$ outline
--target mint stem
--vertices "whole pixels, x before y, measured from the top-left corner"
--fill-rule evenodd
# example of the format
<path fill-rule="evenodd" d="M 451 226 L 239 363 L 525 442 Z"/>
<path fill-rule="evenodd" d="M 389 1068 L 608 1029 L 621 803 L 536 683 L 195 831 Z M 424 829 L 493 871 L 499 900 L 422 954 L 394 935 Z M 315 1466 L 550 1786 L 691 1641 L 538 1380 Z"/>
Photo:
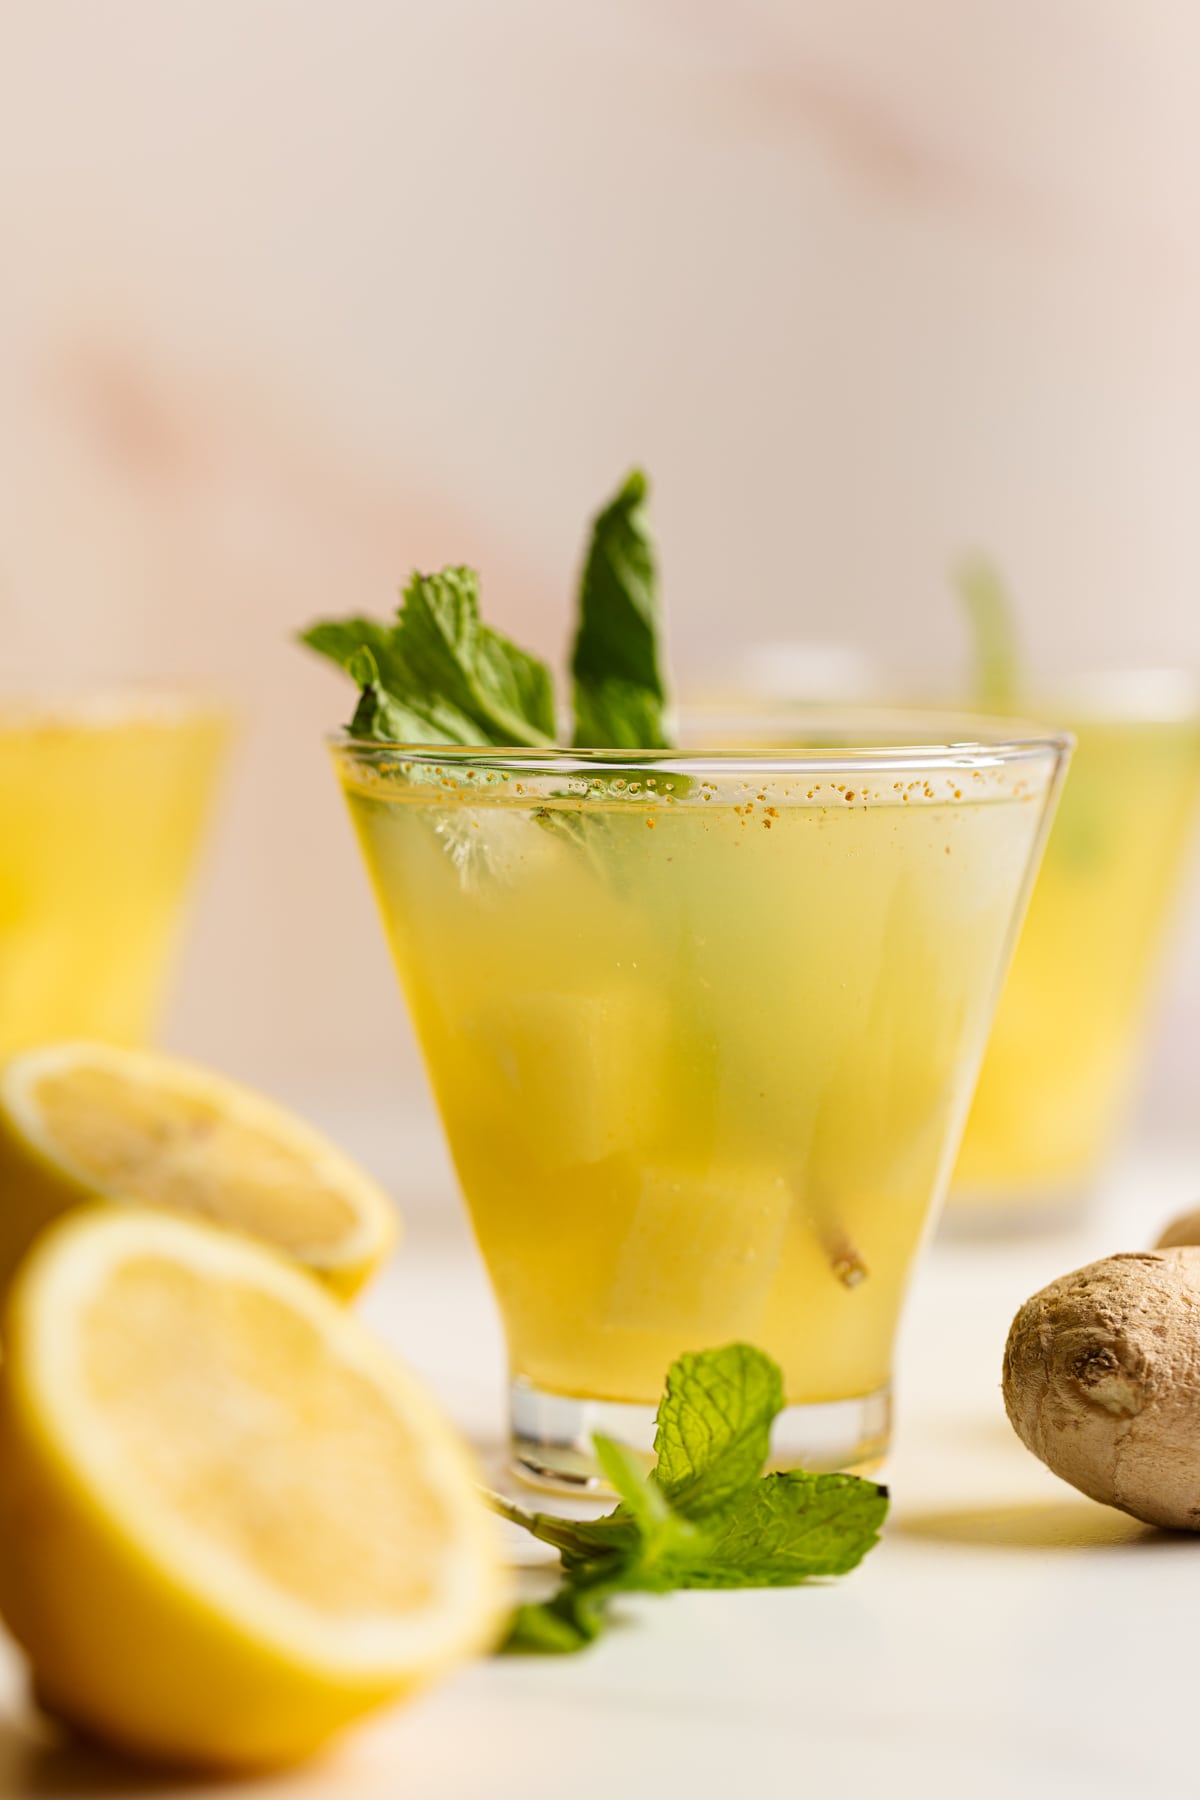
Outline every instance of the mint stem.
<path fill-rule="evenodd" d="M 479 1491 L 486 1504 L 495 1512 L 510 1522 L 531 1532 L 535 1530 L 535 1515 L 498 1492 L 480 1485 Z"/>

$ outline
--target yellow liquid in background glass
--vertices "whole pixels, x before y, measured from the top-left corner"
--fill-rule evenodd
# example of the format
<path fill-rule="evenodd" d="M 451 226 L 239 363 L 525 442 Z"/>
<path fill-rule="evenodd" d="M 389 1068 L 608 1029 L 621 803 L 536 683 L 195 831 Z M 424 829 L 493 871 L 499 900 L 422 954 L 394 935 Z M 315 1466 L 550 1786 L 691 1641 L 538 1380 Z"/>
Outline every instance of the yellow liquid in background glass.
<path fill-rule="evenodd" d="M 115 702 L 59 709 L 0 705 L 0 1055 L 53 1038 L 83 1036 L 133 1043 L 144 1040 L 154 1021 L 227 734 L 224 716 L 184 705 L 132 703 L 127 710 Z"/>
<path fill-rule="evenodd" d="M 1123 1119 L 1159 944 L 1186 854 L 1200 789 L 1200 724 L 1189 722 L 1084 722 L 1072 725 L 1078 744 L 989 1042 L 950 1197 L 953 1207 L 1041 1204 L 1059 1192 L 1072 1197 L 1092 1176 Z"/>
<path fill-rule="evenodd" d="M 691 792 L 680 803 L 539 801 L 542 818 L 510 777 L 497 798 L 372 773 L 346 755 L 342 776 L 486 1264 L 503 1314 L 513 1372 L 547 1391 L 652 1404 L 679 1353 L 745 1338 L 781 1362 L 790 1402 L 866 1396 L 888 1383 L 894 1331 L 911 1261 L 953 1155 L 1046 799 L 1046 770 L 1022 794 L 1012 773 L 957 778 L 864 789 L 788 778 Z"/>

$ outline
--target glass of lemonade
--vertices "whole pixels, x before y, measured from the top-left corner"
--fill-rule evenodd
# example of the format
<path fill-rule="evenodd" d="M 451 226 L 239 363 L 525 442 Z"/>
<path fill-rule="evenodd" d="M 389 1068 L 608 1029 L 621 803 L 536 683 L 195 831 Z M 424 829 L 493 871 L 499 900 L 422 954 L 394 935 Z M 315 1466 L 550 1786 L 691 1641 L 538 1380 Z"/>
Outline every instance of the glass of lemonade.
<path fill-rule="evenodd" d="M 0 698 L 0 1055 L 53 1038 L 79 1036 L 134 1043 L 145 1038 L 154 1021 L 228 734 L 228 719 L 219 709 L 190 699 L 163 695 L 48 702 Z"/>
<path fill-rule="evenodd" d="M 1060 1215 L 1087 1195 L 1122 1123 L 1144 1034 L 1143 1023 L 1165 925 L 1185 861 L 1200 792 L 1200 696 L 1193 681 L 1179 670 L 1113 672 L 1065 686 L 1052 716 L 1065 718 L 1078 740 L 1072 770 L 993 1027 L 951 1191 L 950 1212 L 955 1222 L 995 1225 Z"/>
<path fill-rule="evenodd" d="M 818 1468 L 869 1467 L 887 1448 L 893 1339 L 912 1260 L 949 1173 L 1002 975 L 1071 741 L 989 723 L 906 718 L 814 728 L 812 748 L 633 752 L 418 749 L 338 738 L 333 751 L 507 1334 L 516 1468 L 550 1485 L 591 1484 L 594 1429 L 646 1446 L 667 1366 L 679 1354 L 741 1339 L 759 1345 L 783 1366 L 788 1404 L 774 1448 L 778 1462 Z M 769 729 L 692 722 L 699 743 L 769 745 Z"/>

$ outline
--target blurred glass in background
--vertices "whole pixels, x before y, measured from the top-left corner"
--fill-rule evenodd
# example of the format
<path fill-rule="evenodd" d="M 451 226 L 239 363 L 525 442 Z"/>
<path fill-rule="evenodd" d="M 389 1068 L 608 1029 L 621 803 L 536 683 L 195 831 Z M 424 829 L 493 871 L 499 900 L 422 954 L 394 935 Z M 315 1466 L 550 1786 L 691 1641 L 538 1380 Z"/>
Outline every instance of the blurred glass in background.
<path fill-rule="evenodd" d="M 1133 1083 L 1143 1064 L 1150 995 L 1163 961 L 1200 795 L 1200 689 L 1183 671 L 1127 671 L 1080 680 L 1044 694 L 1029 710 L 1073 731 L 1078 746 L 988 1045 L 950 1196 L 951 1218 L 988 1225 L 1037 1219 L 1055 1222 L 1089 1197 L 1127 1119 Z"/>
<path fill-rule="evenodd" d="M 228 720 L 215 706 L 175 695 L 111 695 L 55 703 L 0 698 L 0 1055 L 51 1039 L 85 1037 L 137 1045 L 149 1036 L 158 1018 L 228 734 Z"/>
<path fill-rule="evenodd" d="M 1155 977 L 1160 974 L 1192 842 L 1200 792 L 1200 681 L 1181 669 L 1127 669 L 1082 675 L 1009 694 L 1006 710 L 1073 733 L 1077 746 L 995 1019 L 949 1195 L 950 1224 L 986 1230 L 1059 1223 L 1092 1197 L 1129 1114 L 1135 1082 L 1143 1066 Z M 904 683 L 847 646 L 795 643 L 753 646 L 741 663 L 744 686 L 782 720 L 780 708 L 901 694 Z M 974 702 L 980 712 L 996 713 L 986 694 Z M 1005 683 L 1019 681 L 1015 666 L 1004 671 Z"/>

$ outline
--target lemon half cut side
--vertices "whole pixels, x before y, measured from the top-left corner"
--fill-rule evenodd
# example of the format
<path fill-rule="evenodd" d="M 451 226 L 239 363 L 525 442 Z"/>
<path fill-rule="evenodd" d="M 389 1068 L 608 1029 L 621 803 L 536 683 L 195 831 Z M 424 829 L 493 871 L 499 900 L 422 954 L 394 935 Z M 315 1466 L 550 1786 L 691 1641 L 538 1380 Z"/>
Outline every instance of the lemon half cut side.
<path fill-rule="evenodd" d="M 217 1769 L 280 1766 L 310 1753 L 363 1712 L 413 1690 L 496 1639 L 508 1595 L 493 1522 L 478 1497 L 470 1456 L 428 1395 L 348 1310 L 277 1256 L 228 1232 L 140 1207 L 91 1207 L 50 1227 L 22 1268 L 8 1298 L 0 1376 L 0 1612 L 29 1656 L 37 1689 L 55 1711 L 112 1744 L 158 1760 Z"/>
<path fill-rule="evenodd" d="M 25 1051 L 0 1068 L 0 1284 L 7 1282 L 39 1229 L 72 1206 L 88 1200 L 126 1200 L 189 1214 L 259 1237 L 305 1267 L 345 1298 L 357 1291 L 393 1246 L 399 1229 L 395 1207 L 379 1185 L 333 1144 L 289 1111 L 238 1082 L 161 1053 L 86 1042 L 64 1042 Z"/>

